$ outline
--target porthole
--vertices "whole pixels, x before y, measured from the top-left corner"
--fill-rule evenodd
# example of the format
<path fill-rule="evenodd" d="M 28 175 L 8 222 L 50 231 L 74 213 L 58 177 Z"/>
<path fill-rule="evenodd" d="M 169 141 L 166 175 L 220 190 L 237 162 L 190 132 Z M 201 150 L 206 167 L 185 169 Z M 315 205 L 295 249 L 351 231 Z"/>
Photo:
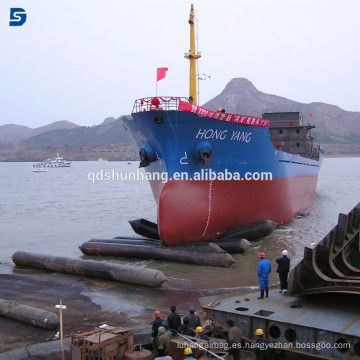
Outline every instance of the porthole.
<path fill-rule="evenodd" d="M 295 330 L 291 329 L 287 329 L 285 332 L 285 337 L 289 342 L 293 342 L 296 341 L 297 336 Z"/>
<path fill-rule="evenodd" d="M 160 116 L 156 116 L 154 119 L 155 123 L 158 124 L 162 124 L 164 122 L 162 117 Z"/>
<path fill-rule="evenodd" d="M 354 346 L 354 353 L 358 356 L 360 356 L 360 342 L 357 342 Z"/>
<path fill-rule="evenodd" d="M 336 346 L 336 350 L 340 352 L 341 353 L 345 353 L 349 350 L 350 346 L 350 345 L 345 339 L 341 338 L 335 342 Z"/>
<path fill-rule="evenodd" d="M 273 339 L 278 339 L 280 337 L 281 333 L 280 328 L 277 326 L 276 325 L 272 325 L 269 329 L 269 333 L 270 337 L 275 338 Z"/>

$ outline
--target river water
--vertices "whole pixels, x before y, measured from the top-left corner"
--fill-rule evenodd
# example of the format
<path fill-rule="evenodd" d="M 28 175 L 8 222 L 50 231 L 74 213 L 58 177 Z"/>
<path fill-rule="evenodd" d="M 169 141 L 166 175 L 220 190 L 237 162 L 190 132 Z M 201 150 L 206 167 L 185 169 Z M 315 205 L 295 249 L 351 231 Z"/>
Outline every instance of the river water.
<path fill-rule="evenodd" d="M 83 257 L 77 246 L 92 238 L 112 238 L 116 236 L 135 236 L 127 220 L 143 218 L 156 222 L 156 205 L 147 181 L 88 180 L 94 175 L 103 171 L 129 172 L 137 170 L 138 162 L 73 162 L 70 168 L 51 168 L 45 173 L 33 173 L 32 163 L 0 163 L 0 273 L 11 273 L 14 267 L 10 257 L 18 250 L 38 252 L 44 254 L 73 257 Z M 272 235 L 261 240 L 245 255 L 234 255 L 237 263 L 229 268 L 220 268 L 168 262 L 122 259 L 109 259 L 115 261 L 154 268 L 163 271 L 168 278 L 161 296 L 180 293 L 202 293 L 257 286 L 256 270 L 259 252 L 264 251 L 275 268 L 275 259 L 280 256 L 283 249 L 288 249 L 292 267 L 302 259 L 304 247 L 319 241 L 336 225 L 339 212 L 348 213 L 360 200 L 360 158 L 325 158 L 319 177 L 316 198 L 309 210 L 309 215 L 294 221 L 283 229 L 276 230 Z M 270 278 L 270 284 L 279 281 L 274 270 Z M 170 305 L 176 297 L 164 302 Z M 153 291 L 154 300 L 160 294 Z M 136 292 L 141 298 L 141 289 Z M 131 299 L 135 304 L 137 300 Z"/>

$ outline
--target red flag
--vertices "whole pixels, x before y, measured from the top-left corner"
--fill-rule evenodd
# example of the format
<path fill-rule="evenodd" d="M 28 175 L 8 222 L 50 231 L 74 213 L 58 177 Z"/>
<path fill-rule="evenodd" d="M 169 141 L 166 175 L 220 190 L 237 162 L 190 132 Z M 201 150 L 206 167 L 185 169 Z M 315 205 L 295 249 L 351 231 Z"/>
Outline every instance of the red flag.
<path fill-rule="evenodd" d="M 165 78 L 166 74 L 166 71 L 169 69 L 165 67 L 161 67 L 163 68 L 157 68 L 157 81 L 161 80 L 161 79 Z"/>

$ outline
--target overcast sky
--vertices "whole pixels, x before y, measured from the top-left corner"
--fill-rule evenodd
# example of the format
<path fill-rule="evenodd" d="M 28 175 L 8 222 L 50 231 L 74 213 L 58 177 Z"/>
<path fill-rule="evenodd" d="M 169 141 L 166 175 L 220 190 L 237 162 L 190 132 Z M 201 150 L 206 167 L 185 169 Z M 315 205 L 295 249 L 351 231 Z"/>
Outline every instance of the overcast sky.
<path fill-rule="evenodd" d="M 183 57 L 189 48 L 189 27 L 188 20 L 190 4 L 194 4 L 198 20 L 199 38 L 198 43 L 202 56 L 199 61 L 199 73 L 210 75 L 210 79 L 200 82 L 200 105 L 219 94 L 231 79 L 241 77 L 249 79 L 258 90 L 304 103 L 321 102 L 336 105 L 347 111 L 360 111 L 360 0 L 134 0 L 130 1 L 116 0 L 0 0 L 0 125 L 12 123 L 36 127 L 60 120 L 68 120 L 80 125 L 97 125 L 107 117 L 131 113 L 134 100 L 143 97 L 153 96 L 155 92 L 157 67 L 169 67 L 166 78 L 158 82 L 158 95 L 188 96 L 188 77 L 189 61 Z M 28 15 L 24 26 L 9 27 L 10 7 L 23 7 Z"/>

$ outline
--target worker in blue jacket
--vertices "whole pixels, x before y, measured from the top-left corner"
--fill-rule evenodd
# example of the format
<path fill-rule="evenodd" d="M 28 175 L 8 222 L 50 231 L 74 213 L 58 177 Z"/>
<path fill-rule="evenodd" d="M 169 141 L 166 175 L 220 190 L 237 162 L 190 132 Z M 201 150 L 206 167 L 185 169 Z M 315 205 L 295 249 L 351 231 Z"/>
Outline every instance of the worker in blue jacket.
<path fill-rule="evenodd" d="M 260 253 L 260 257 L 261 261 L 259 262 L 257 272 L 260 288 L 261 293 L 259 298 L 257 299 L 264 299 L 264 295 L 264 291 L 266 291 L 266 295 L 265 296 L 268 297 L 269 281 L 269 273 L 270 275 L 272 269 L 270 261 L 266 260 L 265 257 L 265 253 L 261 252 L 263 253 Z"/>

